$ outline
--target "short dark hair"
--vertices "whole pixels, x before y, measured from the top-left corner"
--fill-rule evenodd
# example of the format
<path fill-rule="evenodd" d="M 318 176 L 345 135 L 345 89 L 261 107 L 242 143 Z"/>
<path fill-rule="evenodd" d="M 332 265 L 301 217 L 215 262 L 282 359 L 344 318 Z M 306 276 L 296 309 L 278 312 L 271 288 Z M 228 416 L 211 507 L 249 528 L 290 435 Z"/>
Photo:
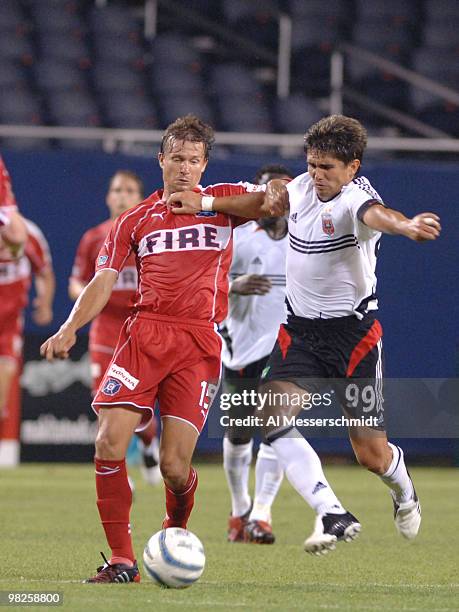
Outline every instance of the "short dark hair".
<path fill-rule="evenodd" d="M 286 167 L 280 164 L 269 164 L 261 167 L 256 173 L 254 179 L 254 183 L 259 185 L 264 184 L 273 179 L 282 177 L 287 176 L 290 178 L 294 177 L 293 173 Z"/>
<path fill-rule="evenodd" d="M 142 180 L 137 174 L 132 171 L 125 169 L 121 169 L 116 171 L 114 175 L 110 178 L 109 188 L 111 188 L 114 179 L 118 176 L 123 176 L 128 178 L 132 180 L 136 183 L 141 197 L 144 198 L 144 185 Z"/>
<path fill-rule="evenodd" d="M 309 150 L 313 150 L 325 155 L 329 154 L 333 156 L 347 164 L 356 159 L 362 161 L 364 151 L 367 144 L 367 132 L 361 123 L 355 119 L 341 115 L 332 115 L 323 118 L 311 126 L 304 137 L 305 145 L 305 153 Z"/>
<path fill-rule="evenodd" d="M 172 140 L 179 140 L 195 142 L 202 142 L 204 145 L 204 151 L 205 159 L 208 159 L 210 151 L 214 142 L 214 131 L 212 127 L 204 122 L 194 115 L 190 114 L 179 118 L 167 127 L 165 131 L 161 142 L 160 151 L 162 154 L 170 146 Z"/>

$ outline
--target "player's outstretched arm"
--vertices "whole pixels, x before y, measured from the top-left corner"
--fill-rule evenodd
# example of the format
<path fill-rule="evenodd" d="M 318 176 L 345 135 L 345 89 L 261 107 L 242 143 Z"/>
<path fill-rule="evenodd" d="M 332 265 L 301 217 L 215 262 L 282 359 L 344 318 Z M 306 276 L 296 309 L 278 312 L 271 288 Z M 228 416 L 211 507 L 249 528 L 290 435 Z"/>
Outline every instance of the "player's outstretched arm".
<path fill-rule="evenodd" d="M 57 333 L 52 336 L 43 343 L 40 348 L 40 354 L 51 362 L 56 357 L 62 359 L 68 358 L 69 351 L 76 341 L 76 332 L 87 323 L 100 313 L 108 301 L 117 278 L 116 271 L 107 269 L 98 272 L 91 281 L 85 288 L 76 302 L 69 316 Z"/>
<path fill-rule="evenodd" d="M 238 195 L 218 197 L 214 198 L 190 191 L 173 193 L 166 202 L 171 207 L 174 214 L 194 214 L 202 210 L 210 210 L 247 218 L 255 218 L 274 216 L 283 216 L 288 209 L 288 193 L 285 185 L 285 181 L 277 179 L 269 182 L 265 192 L 262 191 Z"/>
<path fill-rule="evenodd" d="M 374 205 L 367 209 L 363 215 L 362 221 L 366 225 L 371 228 L 384 233 L 395 235 L 401 235 L 418 242 L 430 240 L 434 240 L 439 237 L 441 230 L 440 219 L 435 213 L 427 212 L 419 214 L 410 219 L 406 217 L 398 211 L 379 205 Z"/>

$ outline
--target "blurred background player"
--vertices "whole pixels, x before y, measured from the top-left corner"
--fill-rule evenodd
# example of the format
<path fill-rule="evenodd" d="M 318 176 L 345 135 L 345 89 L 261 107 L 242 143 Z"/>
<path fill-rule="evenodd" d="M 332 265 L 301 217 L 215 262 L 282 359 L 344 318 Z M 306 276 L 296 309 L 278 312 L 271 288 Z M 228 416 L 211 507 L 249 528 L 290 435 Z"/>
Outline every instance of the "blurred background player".
<path fill-rule="evenodd" d="M 10 176 L 1 156 L 0 157 L 0 248 L 7 248 L 12 256 L 17 256 L 24 245 L 27 238 L 27 231 L 23 217 L 19 213 L 15 197 L 12 188 Z"/>
<path fill-rule="evenodd" d="M 6 417 L 6 406 L 14 376 L 20 371 L 22 363 L 23 328 L 23 312 L 28 302 L 28 296 L 33 275 L 36 295 L 32 303 L 33 307 L 32 318 L 37 325 L 45 326 L 52 322 L 53 315 L 52 306 L 55 289 L 55 280 L 49 246 L 43 234 L 36 224 L 29 220 L 24 219 L 27 230 L 27 238 L 22 253 L 19 257 L 13 257 L 9 249 L 4 247 L 0 249 L 0 419 Z"/>
<path fill-rule="evenodd" d="M 222 359 L 224 364 L 224 387 L 226 392 L 241 393 L 245 391 L 257 390 L 259 378 L 275 343 L 280 322 L 285 321 L 285 272 L 287 245 L 287 221 L 285 217 L 266 217 L 248 223 L 235 231 L 233 259 L 230 274 L 229 313 L 220 330 L 224 340 Z M 223 443 L 223 464 L 231 496 L 232 511 L 228 523 L 228 542 L 244 541 L 271 544 L 275 540 L 271 525 L 271 507 L 283 478 L 283 471 L 280 467 L 275 454 L 265 440 L 260 444 L 255 469 L 255 496 L 252 504 L 248 485 L 253 443 L 252 432 L 249 428 L 229 426 L 226 431 Z M 255 176 L 254 183 L 262 185 L 275 178 L 293 179 L 292 173 L 282 165 L 269 165 L 261 167 Z M 229 413 L 230 418 L 240 418 L 252 413 L 249 406 L 232 406 Z"/>
<path fill-rule="evenodd" d="M 69 296 L 74 301 L 79 297 L 84 288 L 93 278 L 97 256 L 116 219 L 125 211 L 137 205 L 144 198 L 144 189 L 142 181 L 139 176 L 128 170 L 119 170 L 111 178 L 106 200 L 110 213 L 110 218 L 86 232 L 79 243 L 71 276 L 69 280 Z M 102 311 L 91 323 L 89 335 L 89 350 L 91 363 L 92 391 L 94 396 L 98 388 L 113 355 L 120 331 L 132 308 L 137 288 L 137 272 L 134 253 L 131 253 L 119 275 L 108 303 Z M 137 433 L 142 449 L 142 459 L 141 472 L 145 480 L 153 486 L 162 480 L 159 465 L 159 444 L 156 434 L 156 422 L 153 418 L 146 429 Z"/>

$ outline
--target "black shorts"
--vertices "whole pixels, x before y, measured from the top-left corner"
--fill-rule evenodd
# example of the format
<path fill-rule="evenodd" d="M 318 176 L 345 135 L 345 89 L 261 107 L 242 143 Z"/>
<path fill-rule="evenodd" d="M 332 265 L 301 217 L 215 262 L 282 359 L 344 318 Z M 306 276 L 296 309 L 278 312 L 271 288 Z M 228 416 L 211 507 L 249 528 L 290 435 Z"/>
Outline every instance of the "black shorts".
<path fill-rule="evenodd" d="M 353 417 L 375 417 L 373 428 L 384 429 L 382 385 L 383 371 L 382 326 L 370 312 L 361 319 L 351 316 L 329 319 L 308 319 L 289 315 L 287 324 L 281 325 L 276 343 L 261 377 L 262 384 L 278 380 L 288 380 L 311 393 L 323 391 L 325 387 L 333 389 L 345 413 Z"/>

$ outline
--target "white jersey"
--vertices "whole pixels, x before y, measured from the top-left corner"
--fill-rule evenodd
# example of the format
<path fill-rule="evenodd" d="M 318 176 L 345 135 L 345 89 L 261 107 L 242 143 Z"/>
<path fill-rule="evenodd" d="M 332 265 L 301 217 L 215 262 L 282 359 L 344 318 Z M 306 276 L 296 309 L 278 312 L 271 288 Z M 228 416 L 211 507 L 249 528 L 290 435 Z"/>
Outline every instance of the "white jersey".
<path fill-rule="evenodd" d="M 244 274 L 265 275 L 272 283 L 272 289 L 265 295 L 230 295 L 228 316 L 221 326 L 224 337 L 222 359 L 225 366 L 230 369 L 239 370 L 270 354 L 277 338 L 279 325 L 286 320 L 285 293 L 286 278 L 285 272 L 288 235 L 278 240 L 273 239 L 256 222 L 252 221 L 234 231 L 234 245 L 233 260 L 230 273 L 232 279 Z"/>
<path fill-rule="evenodd" d="M 364 225 L 360 219 L 368 206 L 376 202 L 383 204 L 381 198 L 365 177 L 358 177 L 343 187 L 340 193 L 329 202 L 322 202 L 318 197 L 309 174 L 305 173 L 292 180 L 287 186 L 290 200 L 289 233 L 289 247 L 287 257 L 287 296 L 289 307 L 295 315 L 307 318 L 331 318 L 356 315 L 361 319 L 364 312 L 377 309 L 375 265 L 381 233 Z"/>

